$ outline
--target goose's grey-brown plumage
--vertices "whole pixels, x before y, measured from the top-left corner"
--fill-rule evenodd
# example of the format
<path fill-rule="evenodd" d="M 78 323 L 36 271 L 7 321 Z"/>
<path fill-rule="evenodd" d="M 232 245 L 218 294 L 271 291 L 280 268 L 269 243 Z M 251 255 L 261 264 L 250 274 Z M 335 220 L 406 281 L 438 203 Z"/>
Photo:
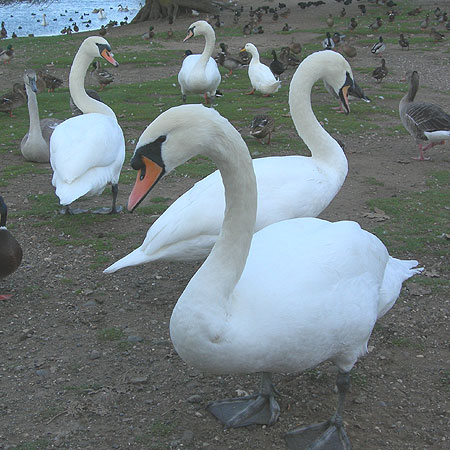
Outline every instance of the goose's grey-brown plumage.
<path fill-rule="evenodd" d="M 435 145 L 444 144 L 446 140 L 450 140 L 450 115 L 445 112 L 437 105 L 425 102 L 414 102 L 419 86 L 419 75 L 417 71 L 407 72 L 406 76 L 409 86 L 408 91 L 401 100 L 399 106 L 399 112 L 401 120 L 406 129 L 411 135 L 419 146 L 420 152 L 419 157 L 413 159 L 425 160 L 424 152 Z M 428 143 L 424 147 L 424 141 Z"/>

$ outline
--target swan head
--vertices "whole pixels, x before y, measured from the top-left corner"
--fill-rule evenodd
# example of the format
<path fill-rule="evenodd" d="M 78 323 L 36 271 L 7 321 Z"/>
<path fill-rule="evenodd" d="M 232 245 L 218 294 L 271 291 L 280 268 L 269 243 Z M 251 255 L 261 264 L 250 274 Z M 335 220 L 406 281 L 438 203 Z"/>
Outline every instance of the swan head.
<path fill-rule="evenodd" d="M 201 20 L 193 23 L 189 26 L 187 34 L 183 41 L 184 42 L 193 37 L 204 35 L 211 33 L 215 36 L 214 30 L 211 25 L 207 22 L 203 20 Z"/>
<path fill-rule="evenodd" d="M 93 58 L 98 57 L 102 57 L 111 64 L 116 67 L 120 64 L 114 59 L 111 47 L 107 41 L 107 40 L 99 36 L 93 36 L 85 39 L 81 45 L 80 50 L 89 56 Z"/>
<path fill-rule="evenodd" d="M 30 87 L 33 92 L 37 93 L 36 79 L 37 79 L 36 73 L 34 70 L 30 69 L 26 69 L 23 77 L 25 85 Z"/>
<path fill-rule="evenodd" d="M 237 133 L 236 137 L 241 135 L 216 111 L 198 104 L 191 104 L 174 107 L 164 112 L 153 121 L 144 131 L 140 137 L 131 161 L 131 166 L 138 171 L 135 184 L 128 200 L 128 209 L 131 213 L 141 202 L 160 179 L 166 174 L 192 157 L 200 153 L 207 155 L 211 155 L 221 139 L 225 137 L 224 127 L 228 136 Z"/>

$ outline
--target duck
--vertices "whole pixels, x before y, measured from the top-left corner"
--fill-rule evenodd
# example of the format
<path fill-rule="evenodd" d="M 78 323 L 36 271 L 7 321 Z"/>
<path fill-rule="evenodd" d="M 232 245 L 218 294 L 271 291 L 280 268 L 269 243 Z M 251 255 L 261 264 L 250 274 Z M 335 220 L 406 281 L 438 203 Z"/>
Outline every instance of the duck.
<path fill-rule="evenodd" d="M 280 51 L 279 58 L 280 62 L 286 67 L 297 67 L 300 63 L 300 61 L 298 57 L 294 55 L 292 51 L 291 52 L 291 48 L 286 46 L 287 47 L 282 47 Z"/>
<path fill-rule="evenodd" d="M 385 50 L 386 49 L 386 45 L 383 40 L 383 38 L 384 37 L 380 36 L 378 41 L 371 47 L 371 53 L 374 55 L 380 56 Z"/>
<path fill-rule="evenodd" d="M 435 42 L 439 42 L 443 40 L 445 37 L 442 33 L 438 32 L 434 27 L 432 27 L 429 33 L 432 38 Z"/>
<path fill-rule="evenodd" d="M 54 130 L 50 140 L 50 161 L 53 171 L 52 183 L 56 190 L 56 194 L 64 208 L 61 212 L 67 214 L 73 214 L 82 212 L 82 210 L 71 209 L 70 205 L 76 200 L 84 196 L 89 197 L 101 194 L 108 183 L 112 184 L 112 207 L 99 209 L 94 213 L 119 213 L 121 208 L 116 207 L 116 201 L 118 193 L 118 182 L 125 155 L 125 143 L 123 134 L 113 110 L 105 104 L 95 100 L 88 96 L 84 87 L 84 77 L 94 57 L 101 57 L 117 68 L 118 62 L 113 58 L 109 43 L 103 38 L 99 36 L 92 36 L 85 39 L 81 44 L 74 58 L 69 75 L 69 90 L 74 102 L 84 114 L 67 119 Z"/>
<path fill-rule="evenodd" d="M 106 14 L 103 8 L 100 8 L 97 14 L 99 19 L 101 20 L 105 20 L 106 18 Z"/>
<path fill-rule="evenodd" d="M 0 35 L 0 39 L 5 39 L 7 36 L 7 31 L 5 25 L 5 24 L 2 20 L 1 24 Z"/>
<path fill-rule="evenodd" d="M 328 27 L 331 28 L 334 26 L 334 19 L 332 14 L 330 12 L 326 20 L 326 22 Z"/>
<path fill-rule="evenodd" d="M 98 30 L 98 34 L 101 36 L 105 36 L 107 33 L 107 28 L 103 25 L 100 26 L 102 27 Z"/>
<path fill-rule="evenodd" d="M 351 45 L 346 41 L 341 39 L 341 44 L 339 48 L 339 51 L 345 56 L 349 58 L 353 58 L 353 57 L 357 56 L 357 51 L 355 47 Z"/>
<path fill-rule="evenodd" d="M 368 27 L 369 28 L 373 31 L 377 31 L 382 25 L 383 23 L 381 19 L 381 17 L 377 17 L 375 22 L 371 23 Z"/>
<path fill-rule="evenodd" d="M 46 14 L 43 14 L 43 16 L 42 20 L 41 25 L 45 27 L 46 26 L 48 26 L 48 23 L 46 19 Z"/>
<path fill-rule="evenodd" d="M 409 50 L 409 40 L 406 38 L 405 38 L 403 33 L 401 33 L 399 37 L 399 44 L 402 50 L 404 49 Z"/>
<path fill-rule="evenodd" d="M 273 59 L 269 65 L 270 69 L 275 76 L 279 76 L 285 71 L 285 67 L 282 62 L 279 61 L 275 50 L 272 50 L 272 55 Z"/>
<path fill-rule="evenodd" d="M 6 226 L 7 218 L 7 206 L 2 196 L 0 196 L 0 279 L 3 279 L 17 270 L 21 263 L 23 255 L 22 249 L 19 243 Z M 0 300 L 8 300 L 12 295 L 0 295 Z"/>
<path fill-rule="evenodd" d="M 10 117 L 13 117 L 13 110 L 18 108 L 24 105 L 27 101 L 25 89 L 22 83 L 14 83 L 13 86 L 12 91 L 0 97 L 0 111 L 2 112 L 9 113 Z"/>
<path fill-rule="evenodd" d="M 444 144 L 446 140 L 450 140 L 450 115 L 445 112 L 441 107 L 432 103 L 414 101 L 419 88 L 419 75 L 417 71 L 412 71 L 406 73 L 406 79 L 409 85 L 408 91 L 399 102 L 399 113 L 401 121 L 406 129 L 415 140 L 419 147 L 420 152 L 419 157 L 412 158 L 421 161 L 429 160 L 431 158 L 423 156 L 425 151 L 437 145 Z"/>
<path fill-rule="evenodd" d="M 401 260 L 391 256 L 382 241 L 352 221 L 329 222 L 318 218 L 300 218 L 278 221 L 253 234 L 257 212 L 257 182 L 247 146 L 238 131 L 215 110 L 199 105 L 181 105 L 165 111 L 146 128 L 140 137 L 132 159 L 133 168 L 140 170 L 146 166 L 146 174 L 153 173 L 149 180 L 151 186 L 177 166 L 200 153 L 214 161 L 220 170 L 226 194 L 226 210 L 219 237 L 208 257 L 188 283 L 173 309 L 169 323 L 170 337 L 176 353 L 184 362 L 198 371 L 219 375 L 261 373 L 260 389 L 250 396 L 213 401 L 206 407 L 227 429 L 256 424 L 272 425 L 279 419 L 280 407 L 275 397 L 277 392 L 272 380 L 272 373 L 299 373 L 312 368 L 325 361 L 332 361 L 338 368 L 336 382 L 339 396 L 336 410 L 327 421 L 287 432 L 285 438 L 290 448 L 351 448 L 344 426 L 343 415 L 346 395 L 350 387 L 350 372 L 357 360 L 366 353 L 369 339 L 376 322 L 393 307 L 400 293 L 403 282 L 421 271 L 416 260 Z M 346 73 L 333 83 L 335 90 L 345 82 Z M 347 445 L 336 445 L 343 440 Z"/>
<path fill-rule="evenodd" d="M 154 26 L 150 25 L 149 28 L 148 32 L 144 33 L 142 36 L 143 39 L 148 40 L 152 40 L 154 38 L 155 34 L 154 30 Z"/>
<path fill-rule="evenodd" d="M 248 68 L 248 75 L 252 86 L 252 90 L 246 94 L 253 95 L 257 91 L 261 92 L 265 96 L 269 96 L 277 92 L 281 85 L 280 80 L 276 78 L 268 66 L 260 62 L 259 53 L 255 45 L 251 43 L 247 43 L 241 51 L 244 50 L 252 56 Z"/>
<path fill-rule="evenodd" d="M 0 61 L 3 61 L 4 64 L 9 64 L 9 63 L 14 56 L 14 49 L 12 45 L 13 44 L 8 44 L 7 48 L 4 50 L 0 49 Z"/>
<path fill-rule="evenodd" d="M 348 28 L 350 31 L 354 31 L 358 25 L 358 24 L 355 18 L 353 16 L 350 20 L 350 22 L 348 26 Z"/>
<path fill-rule="evenodd" d="M 221 50 L 217 56 L 217 63 L 221 66 L 229 70 L 228 76 L 232 75 L 233 70 L 238 70 L 243 68 L 247 66 L 247 64 L 245 64 L 239 60 L 230 56 L 228 53 L 226 43 L 220 43 Z"/>
<path fill-rule="evenodd" d="M 302 45 L 299 43 L 294 41 L 293 37 L 289 46 L 290 51 L 297 55 L 298 55 L 301 53 L 302 49 Z"/>
<path fill-rule="evenodd" d="M 271 141 L 271 137 L 274 127 L 274 118 L 266 114 L 256 115 L 253 119 L 250 128 L 250 135 L 262 141 L 267 135 L 268 137 L 267 145 L 270 145 Z"/>
<path fill-rule="evenodd" d="M 203 20 L 194 22 L 190 25 L 188 30 L 187 35 L 183 41 L 184 42 L 193 37 L 205 36 L 205 46 L 202 54 L 194 54 L 190 55 L 184 59 L 180 70 L 178 74 L 178 81 L 181 88 L 182 97 L 182 101 L 185 102 L 187 93 L 204 94 L 205 103 L 211 104 L 221 80 L 221 76 L 217 64 L 211 56 L 213 52 L 215 43 L 215 31 L 209 23 Z"/>
<path fill-rule="evenodd" d="M 333 86 L 343 100 L 344 108 L 348 109 L 347 90 L 353 82 L 351 67 L 342 55 L 332 51 L 321 51 L 310 55 L 302 61 L 291 80 L 289 105 L 291 116 L 298 133 L 310 150 L 311 156 L 294 155 L 257 158 L 253 162 L 258 184 L 258 210 L 255 232 L 274 222 L 295 217 L 316 217 L 325 209 L 340 189 L 347 175 L 348 163 L 345 155 L 338 143 L 322 128 L 311 109 L 311 90 L 315 80 L 325 79 Z M 105 269 L 105 273 L 112 273 L 124 267 L 138 265 L 157 260 L 180 261 L 193 261 L 204 258 L 208 255 L 220 231 L 225 205 L 223 188 L 219 171 L 215 171 L 197 183 L 173 203 L 151 226 L 144 241 L 140 247 Z M 136 191 L 129 196 L 128 209 L 132 211 L 148 192 L 143 178 L 142 188 L 135 187 Z M 336 87 L 337 82 L 343 78 L 345 82 Z M 138 189 L 142 195 L 137 196 Z"/>
<path fill-rule="evenodd" d="M 71 96 L 70 95 L 69 101 L 69 105 L 73 116 L 80 115 L 84 113 L 75 105 L 75 104 Z M 86 89 L 86 92 L 88 96 L 100 102 L 103 102 L 98 92 L 92 89 Z"/>
<path fill-rule="evenodd" d="M 55 88 L 56 89 L 63 85 L 63 80 L 55 76 L 45 72 L 39 71 L 38 73 L 37 71 L 37 76 L 42 78 L 49 93 L 54 92 Z"/>
<path fill-rule="evenodd" d="M 335 46 L 335 44 L 331 36 L 330 32 L 327 32 L 326 34 L 326 38 L 322 41 L 322 45 L 324 49 L 329 50 L 333 49 Z"/>
<path fill-rule="evenodd" d="M 93 69 L 91 72 L 91 74 L 98 83 L 100 87 L 100 91 L 101 91 L 105 88 L 104 87 L 110 84 L 114 81 L 114 75 L 105 69 L 101 69 L 101 65 L 99 61 L 94 61 L 92 64 Z"/>
<path fill-rule="evenodd" d="M 39 120 L 39 112 L 36 93 L 38 92 L 36 83 L 37 79 L 37 75 L 35 71 L 31 69 L 26 69 L 23 77 L 28 101 L 29 121 L 29 130 L 22 139 L 20 146 L 21 152 L 25 160 L 41 163 L 48 163 L 50 159 L 49 149 L 50 139 L 54 129 L 63 121 L 55 118 L 48 118 Z"/>
<path fill-rule="evenodd" d="M 424 29 L 428 28 L 429 24 L 429 14 L 426 14 L 426 16 L 424 20 L 420 23 L 420 29 L 422 30 L 426 30 Z"/>
<path fill-rule="evenodd" d="M 362 100 L 367 103 L 372 102 L 365 94 L 363 90 L 355 80 L 348 90 L 348 98 L 359 99 L 357 100 Z M 338 110 L 339 113 L 346 113 L 344 105 L 339 95 L 332 87 L 329 83 L 324 80 L 324 86 L 328 93 L 332 95 L 335 98 L 339 100 L 339 107 L 332 108 Z"/>
<path fill-rule="evenodd" d="M 386 62 L 384 58 L 382 58 L 381 61 L 381 66 L 378 67 L 374 69 L 372 73 L 372 77 L 376 79 L 377 83 L 381 83 L 383 79 L 387 76 L 389 72 L 387 66 L 386 67 Z"/>

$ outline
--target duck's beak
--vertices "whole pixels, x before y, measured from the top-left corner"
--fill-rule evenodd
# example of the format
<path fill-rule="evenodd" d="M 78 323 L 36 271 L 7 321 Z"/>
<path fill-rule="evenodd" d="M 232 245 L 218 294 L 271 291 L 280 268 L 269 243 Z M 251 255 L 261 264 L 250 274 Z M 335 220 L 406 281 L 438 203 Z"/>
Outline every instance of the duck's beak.
<path fill-rule="evenodd" d="M 346 79 L 344 84 L 339 91 L 339 96 L 345 110 L 346 115 L 350 112 L 350 109 L 348 97 L 348 92 L 350 88 L 354 84 L 353 80 L 347 72 L 347 74 Z"/>
<path fill-rule="evenodd" d="M 119 64 L 114 58 L 112 53 L 105 48 L 105 49 L 102 50 L 101 55 L 103 58 L 114 66 L 118 68 Z"/>
<path fill-rule="evenodd" d="M 187 41 L 189 39 L 194 36 L 193 30 L 191 27 L 188 31 L 186 36 L 183 40 L 183 42 Z"/>
<path fill-rule="evenodd" d="M 133 212 L 136 207 L 140 204 L 156 183 L 157 183 L 164 173 L 164 169 L 159 165 L 145 156 L 141 156 L 141 167 L 138 172 L 135 184 L 129 198 L 127 207 L 128 211 Z"/>

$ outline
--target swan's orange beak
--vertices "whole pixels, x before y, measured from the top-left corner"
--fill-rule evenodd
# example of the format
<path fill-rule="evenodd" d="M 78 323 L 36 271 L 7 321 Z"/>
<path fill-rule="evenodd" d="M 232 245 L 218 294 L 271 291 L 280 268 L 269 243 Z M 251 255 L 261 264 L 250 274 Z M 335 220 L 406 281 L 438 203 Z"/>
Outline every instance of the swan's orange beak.
<path fill-rule="evenodd" d="M 193 30 L 191 29 L 189 29 L 187 34 L 185 38 L 184 37 L 183 42 L 187 41 L 189 39 L 194 36 Z"/>
<path fill-rule="evenodd" d="M 350 86 L 344 86 L 341 90 L 343 99 L 344 101 L 344 107 L 346 111 L 347 115 L 350 111 L 350 109 L 348 97 L 348 93 Z"/>
<path fill-rule="evenodd" d="M 128 200 L 127 208 L 131 213 L 137 207 L 158 181 L 163 174 L 163 168 L 151 160 L 142 155 L 141 160 L 143 164 L 142 168 L 138 170 L 136 181 Z"/>
<path fill-rule="evenodd" d="M 105 49 L 102 50 L 101 55 L 103 58 L 114 66 L 117 67 L 119 66 L 119 63 L 113 58 L 113 54 L 105 48 Z"/>

